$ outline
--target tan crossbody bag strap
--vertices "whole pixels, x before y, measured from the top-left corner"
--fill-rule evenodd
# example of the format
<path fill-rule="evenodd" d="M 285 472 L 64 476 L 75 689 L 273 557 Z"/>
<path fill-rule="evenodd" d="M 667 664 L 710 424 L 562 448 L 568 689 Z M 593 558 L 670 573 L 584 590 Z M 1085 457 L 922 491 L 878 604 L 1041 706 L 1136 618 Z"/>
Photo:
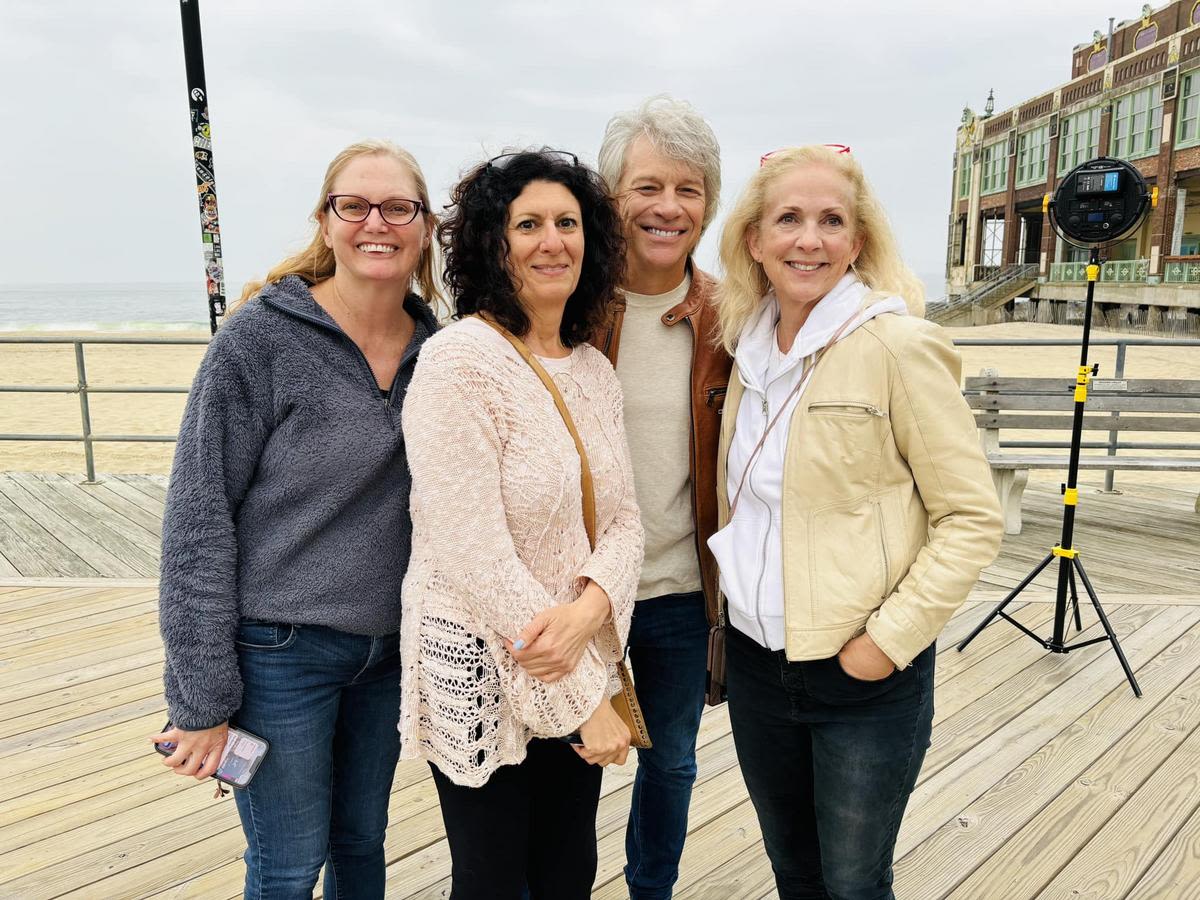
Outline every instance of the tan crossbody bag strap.
<path fill-rule="evenodd" d="M 538 376 L 549 392 L 576 447 L 580 459 L 582 507 L 585 528 L 588 538 L 590 548 L 594 551 L 596 543 L 596 516 L 594 486 L 590 467 L 584 446 L 566 404 L 550 375 L 522 341 L 498 324 L 485 318 L 479 317 L 504 337 L 517 351 Z"/>
<path fill-rule="evenodd" d="M 478 316 L 507 340 L 538 376 L 549 392 L 574 442 L 580 459 L 582 512 L 590 549 L 594 551 L 596 544 L 596 511 L 593 479 L 585 449 L 566 404 L 549 374 L 525 344 L 509 331 L 490 319 Z M 649 749 L 652 744 L 641 708 L 626 664 L 622 661 L 616 665 L 622 691 L 611 698 L 612 706 L 631 731 L 631 746 L 640 749 Z"/>

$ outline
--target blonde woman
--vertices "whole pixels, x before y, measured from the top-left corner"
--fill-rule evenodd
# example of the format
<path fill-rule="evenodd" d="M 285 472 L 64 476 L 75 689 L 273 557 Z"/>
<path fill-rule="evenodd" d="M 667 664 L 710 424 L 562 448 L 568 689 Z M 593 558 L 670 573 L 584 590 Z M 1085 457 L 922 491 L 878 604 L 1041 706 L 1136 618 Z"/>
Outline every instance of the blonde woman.
<path fill-rule="evenodd" d="M 409 481 L 400 410 L 420 346 L 437 328 L 428 301 L 435 298 L 430 247 L 435 222 L 422 172 L 410 153 L 386 141 L 367 141 L 347 147 L 329 164 L 314 213 L 316 230 L 308 247 L 247 288 L 241 305 L 215 336 L 196 377 L 182 423 L 164 520 L 160 612 L 166 654 L 165 683 L 172 725 L 151 740 L 176 746 L 164 762 L 179 774 L 203 778 L 214 773 L 231 723 L 268 741 L 271 749 L 248 787 L 236 794 L 247 840 L 245 897 L 309 897 L 323 864 L 325 897 L 380 898 L 384 895 L 383 841 L 391 782 L 399 751 L 395 722 L 400 696 L 399 595 L 410 552 Z"/>
<path fill-rule="evenodd" d="M 711 540 L 727 610 L 727 679 L 731 721 L 738 757 L 764 836 L 780 897 L 891 898 L 894 840 L 931 736 L 934 639 L 998 549 L 1002 530 L 998 504 L 969 411 L 959 392 L 960 358 L 940 329 L 922 318 L 921 285 L 901 261 L 885 216 L 848 147 L 808 146 L 767 154 L 729 218 L 719 248 L 726 277 L 718 297 L 722 344 L 736 357 L 724 413 L 718 460 L 720 530 Z"/>

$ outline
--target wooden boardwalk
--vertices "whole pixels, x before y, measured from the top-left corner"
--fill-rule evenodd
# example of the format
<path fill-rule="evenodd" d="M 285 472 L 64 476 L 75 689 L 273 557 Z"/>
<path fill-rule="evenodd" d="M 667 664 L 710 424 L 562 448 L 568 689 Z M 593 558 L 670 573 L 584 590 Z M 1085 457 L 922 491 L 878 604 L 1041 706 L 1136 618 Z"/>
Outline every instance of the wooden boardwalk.
<path fill-rule="evenodd" d="M 1146 695 L 1135 700 L 1110 649 L 1099 645 L 1065 656 L 1049 655 L 1007 623 L 994 624 L 963 655 L 947 649 L 938 657 L 935 735 L 898 844 L 896 893 L 902 900 L 934 898 L 1200 898 L 1200 517 L 1193 512 L 1194 491 L 1126 487 L 1123 496 L 1081 496 L 1078 545 Z M 146 740 L 165 720 L 153 569 L 163 480 L 105 476 L 105 493 L 65 476 L 0 475 L 0 875 L 0 898 L 239 897 L 243 842 L 233 802 L 212 800 L 212 788 L 167 774 Z M 676 897 L 691 900 L 756 900 L 774 896 L 772 877 L 738 770 L 724 707 L 705 713 L 688 838 Z M 433 786 L 423 763 L 402 763 L 396 775 L 388 840 L 389 898 L 445 898 L 448 856 Z M 966 633 L 1054 542 L 1061 503 L 1055 492 L 1032 484 L 1026 496 L 1025 534 L 1007 537 L 1001 557 L 943 635 L 943 649 Z M 623 833 L 634 766 L 606 771 L 600 813 L 598 898 L 622 898 Z M 1049 576 L 1012 611 L 1018 620 L 1044 634 L 1052 615 Z M 1084 608 L 1085 639 L 1097 633 L 1094 614 Z"/>
<path fill-rule="evenodd" d="M 157 575 L 161 522 L 167 479 L 158 475 L 100 475 L 101 484 L 87 486 L 82 475 L 0 473 L 0 581 L 36 578 L 151 578 Z M 1200 593 L 1200 517 L 1195 510 L 1195 490 L 1146 485 L 1125 488 L 1121 494 L 1102 494 L 1097 488 L 1081 485 L 1074 543 L 1081 549 L 1091 579 L 1101 591 L 1125 593 Z M 1024 496 L 1025 524 L 1022 535 L 1007 536 L 1000 558 L 984 572 L 979 586 L 1003 589 L 1014 587 L 1060 537 L 1062 501 L 1055 485 L 1031 483 Z"/>

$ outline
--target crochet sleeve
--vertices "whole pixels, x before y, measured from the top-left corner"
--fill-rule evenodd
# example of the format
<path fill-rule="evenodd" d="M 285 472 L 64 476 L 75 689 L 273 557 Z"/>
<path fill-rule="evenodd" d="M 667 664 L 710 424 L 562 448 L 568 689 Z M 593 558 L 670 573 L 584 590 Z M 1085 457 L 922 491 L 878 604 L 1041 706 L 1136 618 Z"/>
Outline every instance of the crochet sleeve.
<path fill-rule="evenodd" d="M 644 553 L 644 533 L 636 498 L 631 458 L 625 430 L 621 389 L 615 375 L 611 373 L 606 385 L 605 423 L 621 456 L 622 499 L 611 521 L 598 535 L 595 549 L 579 574 L 581 591 L 586 578 L 596 582 L 608 595 L 612 608 L 612 620 L 595 636 L 595 646 L 604 659 L 615 662 L 622 659 L 629 631 Z"/>
<path fill-rule="evenodd" d="M 508 527 L 501 481 L 502 437 L 485 399 L 495 391 L 489 376 L 472 365 L 454 365 L 436 352 L 421 356 L 405 399 L 403 422 L 412 479 L 414 528 L 422 531 L 431 548 L 435 570 L 442 585 L 470 609 L 476 622 L 489 632 L 481 635 L 497 668 L 501 689 L 517 717 L 541 737 L 569 734 L 587 720 L 607 694 L 608 669 L 591 646 L 571 674 L 549 685 L 529 676 L 506 650 L 500 638 L 514 639 L 535 614 L 557 602 L 519 558 Z"/>

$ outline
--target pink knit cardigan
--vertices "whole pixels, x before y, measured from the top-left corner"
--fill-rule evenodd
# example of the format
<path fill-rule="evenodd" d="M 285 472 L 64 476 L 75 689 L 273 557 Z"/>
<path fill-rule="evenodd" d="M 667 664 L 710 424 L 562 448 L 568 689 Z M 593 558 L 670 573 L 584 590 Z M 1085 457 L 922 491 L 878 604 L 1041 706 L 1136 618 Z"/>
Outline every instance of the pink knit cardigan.
<path fill-rule="evenodd" d="M 483 785 L 497 767 L 523 761 L 529 739 L 570 734 L 613 692 L 612 671 L 627 638 L 643 552 L 643 538 L 626 441 L 619 383 L 605 356 L 587 344 L 575 348 L 566 365 L 548 365 L 585 445 L 594 478 L 597 514 L 597 546 L 590 552 L 581 512 L 579 457 L 546 386 L 503 338 L 479 320 L 467 319 L 449 326 L 425 343 L 404 402 L 403 425 L 412 481 L 413 548 L 403 587 L 401 739 L 403 758 L 427 758 L 456 784 Z M 590 578 L 607 591 L 614 612 L 570 675 L 548 685 L 528 675 L 507 652 L 501 638 L 514 639 L 539 610 L 575 600 Z"/>

